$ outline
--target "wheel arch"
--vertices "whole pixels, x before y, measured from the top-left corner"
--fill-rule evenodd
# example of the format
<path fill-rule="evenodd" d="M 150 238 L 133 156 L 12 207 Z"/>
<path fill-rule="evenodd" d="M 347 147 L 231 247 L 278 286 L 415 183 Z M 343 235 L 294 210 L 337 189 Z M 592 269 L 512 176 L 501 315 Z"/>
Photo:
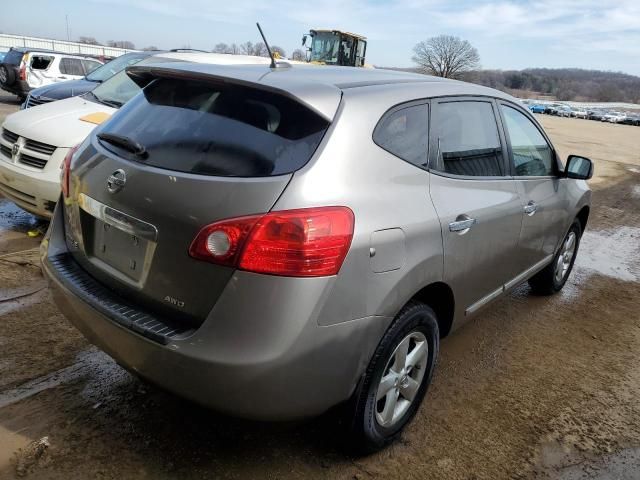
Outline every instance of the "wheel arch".
<path fill-rule="evenodd" d="M 576 218 L 580 223 L 581 228 L 581 232 L 584 232 L 586 228 L 590 211 L 590 206 L 586 205 L 577 213 Z"/>
<path fill-rule="evenodd" d="M 455 301 L 453 292 L 449 285 L 443 282 L 434 282 L 422 288 L 411 297 L 410 301 L 419 301 L 431 307 L 436 314 L 441 338 L 445 337 L 450 333 L 453 322 L 455 309 Z"/>

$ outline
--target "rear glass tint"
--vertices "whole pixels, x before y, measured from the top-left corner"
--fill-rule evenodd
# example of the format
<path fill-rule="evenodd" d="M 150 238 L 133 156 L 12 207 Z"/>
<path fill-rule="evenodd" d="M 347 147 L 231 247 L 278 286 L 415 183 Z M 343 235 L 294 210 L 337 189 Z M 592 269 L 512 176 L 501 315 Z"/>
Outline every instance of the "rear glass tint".
<path fill-rule="evenodd" d="M 379 122 L 372 136 L 376 144 L 393 154 L 421 168 L 426 167 L 428 146 L 428 108 L 425 104 L 401 108 L 386 114 Z"/>
<path fill-rule="evenodd" d="M 303 105 L 289 98 L 273 93 L 241 86 L 170 79 L 161 79 L 153 82 L 114 115 L 100 132 L 124 136 L 142 145 L 148 153 L 148 157 L 142 161 L 146 164 L 171 170 L 216 176 L 262 177 L 291 173 L 306 164 L 317 148 L 329 124 L 320 116 Z M 119 148 L 103 142 L 103 146 L 126 158 L 137 159 Z"/>

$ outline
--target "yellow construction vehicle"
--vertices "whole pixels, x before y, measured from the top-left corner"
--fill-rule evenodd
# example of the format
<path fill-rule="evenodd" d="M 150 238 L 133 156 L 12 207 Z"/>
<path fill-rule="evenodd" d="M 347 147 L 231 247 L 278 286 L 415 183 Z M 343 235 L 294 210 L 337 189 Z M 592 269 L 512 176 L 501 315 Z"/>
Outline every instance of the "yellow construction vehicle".
<path fill-rule="evenodd" d="M 316 29 L 303 36 L 302 45 L 307 48 L 307 61 L 318 64 L 334 65 L 358 67 L 364 67 L 367 42 L 367 38 L 357 34 L 335 30 L 328 30 Z M 306 45 L 310 37 L 311 42 L 310 47 Z"/>

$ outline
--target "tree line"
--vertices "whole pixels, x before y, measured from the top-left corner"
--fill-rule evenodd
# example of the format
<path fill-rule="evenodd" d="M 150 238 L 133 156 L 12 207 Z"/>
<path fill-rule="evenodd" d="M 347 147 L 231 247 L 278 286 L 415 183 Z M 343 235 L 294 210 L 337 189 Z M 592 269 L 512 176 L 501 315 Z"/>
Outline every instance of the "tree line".
<path fill-rule="evenodd" d="M 476 83 L 505 91 L 515 90 L 533 92 L 539 94 L 552 96 L 561 101 L 625 102 L 630 103 L 640 103 L 640 77 L 616 72 L 577 69 L 573 68 L 550 69 L 544 68 L 533 68 L 520 71 L 478 70 L 468 73 L 467 80 Z"/>

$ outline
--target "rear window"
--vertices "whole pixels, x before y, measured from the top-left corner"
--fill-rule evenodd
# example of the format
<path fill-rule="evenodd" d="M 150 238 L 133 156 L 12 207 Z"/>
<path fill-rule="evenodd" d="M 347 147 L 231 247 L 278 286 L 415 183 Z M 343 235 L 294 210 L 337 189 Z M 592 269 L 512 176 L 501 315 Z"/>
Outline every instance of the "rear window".
<path fill-rule="evenodd" d="M 23 57 L 23 52 L 15 50 L 10 50 L 5 56 L 3 63 L 8 64 L 14 65 L 18 65 L 21 61 Z"/>
<path fill-rule="evenodd" d="M 169 79 L 161 79 L 153 82 L 115 114 L 103 128 L 101 133 L 109 133 L 126 137 L 142 145 L 148 153 L 148 157 L 140 161 L 159 168 L 215 176 L 250 177 L 271 176 L 291 173 L 306 164 L 317 148 L 329 124 L 320 116 L 303 105 L 289 98 L 273 93 L 241 86 Z M 127 153 L 109 143 L 102 142 L 103 146 L 126 158 Z"/>

